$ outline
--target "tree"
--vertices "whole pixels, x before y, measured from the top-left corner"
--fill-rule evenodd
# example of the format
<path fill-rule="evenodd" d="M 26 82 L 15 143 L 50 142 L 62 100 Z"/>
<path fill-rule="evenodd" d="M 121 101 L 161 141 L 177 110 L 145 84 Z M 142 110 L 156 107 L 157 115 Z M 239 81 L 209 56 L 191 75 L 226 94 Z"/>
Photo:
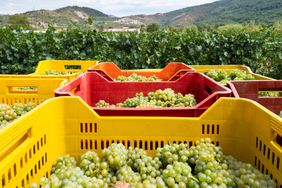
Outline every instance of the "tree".
<path fill-rule="evenodd" d="M 92 17 L 88 17 L 87 20 L 88 24 L 92 26 L 95 22 L 93 18 Z"/>
<path fill-rule="evenodd" d="M 23 15 L 16 14 L 14 15 L 9 16 L 7 22 L 10 24 L 15 25 L 19 25 L 28 26 L 29 24 L 28 18 L 27 17 Z"/>
<path fill-rule="evenodd" d="M 147 32 L 154 32 L 159 30 L 160 28 L 160 26 L 158 24 L 154 23 L 150 24 L 147 26 Z"/>
<path fill-rule="evenodd" d="M 97 28 L 98 26 L 98 31 L 101 32 L 103 32 L 105 28 L 103 23 L 102 23 L 98 24 Z"/>
<path fill-rule="evenodd" d="M 282 31 L 282 21 L 276 21 L 273 26 L 273 29 L 278 31 Z"/>

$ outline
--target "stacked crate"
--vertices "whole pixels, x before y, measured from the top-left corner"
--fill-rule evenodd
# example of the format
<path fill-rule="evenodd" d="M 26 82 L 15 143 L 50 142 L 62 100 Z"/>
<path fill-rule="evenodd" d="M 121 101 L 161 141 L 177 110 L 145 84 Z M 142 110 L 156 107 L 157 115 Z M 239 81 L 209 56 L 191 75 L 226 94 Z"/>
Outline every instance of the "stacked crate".
<path fill-rule="evenodd" d="M 172 143 L 186 143 L 190 146 L 195 145 L 195 141 L 207 137 L 211 138 L 214 144 L 221 146 L 224 153 L 232 155 L 238 159 L 252 164 L 263 173 L 267 174 L 277 182 L 277 187 L 282 187 L 282 145 L 281 141 L 282 131 L 282 119 L 261 105 L 264 105 L 277 113 L 281 105 L 281 97 L 265 97 L 263 103 L 254 96 L 260 91 L 274 91 L 280 93 L 281 89 L 281 81 L 270 80 L 266 81 L 230 81 L 227 86 L 223 86 L 202 73 L 211 69 L 236 69 L 244 67 L 245 71 L 251 71 L 243 66 L 195 66 L 191 67 L 184 64 L 175 62 L 160 70 L 121 70 L 111 63 L 104 63 L 93 66 L 94 61 L 89 64 L 79 61 L 58 61 L 58 66 L 51 66 L 57 61 L 48 61 L 41 63 L 34 74 L 26 76 L 0 76 L 0 96 L 2 103 L 19 102 L 30 102 L 43 103 L 25 115 L 0 130 L 0 187 L 27 187 L 34 182 L 40 182 L 40 177 L 49 177 L 52 165 L 59 156 L 69 154 L 77 158 L 88 150 L 96 151 L 100 156 L 103 149 L 107 147 L 112 143 L 121 143 L 125 146 L 139 147 L 147 151 L 150 155 L 154 155 L 156 148 Z M 100 108 L 94 106 L 101 98 L 111 103 L 118 103 L 134 95 L 138 92 L 143 92 L 146 96 L 149 92 L 166 88 L 170 88 L 183 94 L 191 93 L 195 96 L 197 104 L 195 107 L 167 108 Z M 134 73 L 145 76 L 157 76 L 162 81 L 152 82 L 120 82 L 114 81 L 118 75 L 128 76 Z M 39 76 L 49 70 L 65 71 L 67 67 L 71 69 L 68 75 Z M 271 79 L 252 73 L 256 79 Z M 22 86 L 33 89 L 21 90 Z M 71 70 L 79 67 L 83 71 Z M 89 72 L 81 74 L 86 68 Z M 52 98 L 55 95 L 59 97 Z"/>

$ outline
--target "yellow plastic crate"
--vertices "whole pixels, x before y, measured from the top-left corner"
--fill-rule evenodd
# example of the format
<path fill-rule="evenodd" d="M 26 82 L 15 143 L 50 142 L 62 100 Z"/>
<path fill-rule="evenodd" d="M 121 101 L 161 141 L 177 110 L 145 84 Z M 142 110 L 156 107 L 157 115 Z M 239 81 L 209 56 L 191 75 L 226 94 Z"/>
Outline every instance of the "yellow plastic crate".
<path fill-rule="evenodd" d="M 96 65 L 97 63 L 98 65 L 98 61 L 94 60 L 49 60 L 45 60 L 39 62 L 37 67 L 35 71 L 32 75 L 45 75 L 46 77 L 45 73 L 46 71 L 51 70 L 60 71 L 70 73 L 70 75 L 61 75 L 55 76 L 51 75 L 47 75 L 47 77 L 50 76 L 54 77 L 65 78 L 69 80 L 71 80 L 75 78 L 82 72 L 87 72 L 87 70 L 88 68 Z"/>
<path fill-rule="evenodd" d="M 257 74 L 252 72 L 252 71 L 248 66 L 242 65 L 188 65 L 190 66 L 196 70 L 198 72 L 204 73 L 210 70 L 215 69 L 222 69 L 228 72 L 229 72 L 235 69 L 238 69 L 250 74 L 253 75 L 256 80 L 274 80 L 272 78 Z M 158 72 L 162 70 L 163 69 L 140 69 L 136 70 L 128 70 L 129 72 L 133 71 L 137 72 L 136 71 L 144 72 L 142 71 L 149 71 L 154 72 L 152 71 Z"/>
<path fill-rule="evenodd" d="M 213 140 L 215 144 L 222 146 L 224 153 L 233 155 L 240 160 L 251 163 L 264 173 L 269 174 L 277 181 L 278 187 L 282 187 L 282 147 L 279 143 L 278 135 L 282 136 L 282 119 L 272 113 L 260 105 L 247 99 L 221 98 L 199 118 L 151 117 L 99 117 L 87 104 L 77 97 L 60 97 L 46 101 L 28 114 L 17 120 L 10 126 L 0 130 L 0 174 L 1 182 L 0 187 L 28 187 L 28 183 L 39 182 L 41 176 L 49 176 L 52 164 L 58 157 L 69 153 L 77 158 L 88 150 L 92 150 L 96 151 L 100 154 L 103 149 L 113 142 L 120 142 L 127 146 L 139 147 L 147 150 L 149 154 L 153 154 L 156 148 L 168 143 L 187 143 L 191 146 L 199 139 L 205 137 L 209 137 Z"/>
<path fill-rule="evenodd" d="M 67 83 L 67 80 L 62 78 L 43 78 L 36 76 L 37 77 L 32 76 L 16 75 L 0 75 L 0 103 L 3 103 L 11 105 L 18 102 L 23 103 L 34 102 L 35 104 L 39 104 L 43 102 L 43 101 L 47 99 L 55 96 L 54 91 L 57 88 Z"/>
<path fill-rule="evenodd" d="M 252 71 L 248 66 L 242 65 L 191 65 L 191 67 L 192 67 L 198 72 L 204 73 L 210 70 L 215 69 L 222 69 L 228 72 L 233 71 L 231 70 L 238 69 L 244 71 L 249 74 L 253 75 L 256 80 L 272 80 L 274 79 L 265 76 L 254 73 Z"/>

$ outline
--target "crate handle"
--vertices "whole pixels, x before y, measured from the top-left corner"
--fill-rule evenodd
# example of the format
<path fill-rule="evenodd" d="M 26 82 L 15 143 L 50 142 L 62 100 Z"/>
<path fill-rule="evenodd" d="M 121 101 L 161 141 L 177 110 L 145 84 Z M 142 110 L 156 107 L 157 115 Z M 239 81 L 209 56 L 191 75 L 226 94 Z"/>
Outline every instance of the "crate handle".
<path fill-rule="evenodd" d="M 77 86 L 71 89 L 70 93 L 75 94 L 80 91 L 80 85 Z"/>
<path fill-rule="evenodd" d="M 175 81 L 182 77 L 184 75 L 188 72 L 189 73 L 190 72 L 194 72 L 194 70 L 189 69 L 185 70 L 187 69 L 183 69 L 178 71 L 167 81 Z"/>
<path fill-rule="evenodd" d="M 68 84 L 56 89 L 55 91 L 55 95 L 56 97 L 59 96 L 68 96 L 72 95 L 71 96 L 75 93 L 80 90 L 80 85 L 81 77 L 77 77 L 79 78 L 73 80 L 68 83 Z"/>
<path fill-rule="evenodd" d="M 276 138 L 276 142 L 281 148 L 282 146 L 282 136 L 281 135 L 277 135 Z"/>
<path fill-rule="evenodd" d="M 212 88 L 207 85 L 205 85 L 204 88 L 206 92 L 210 95 L 213 93 L 213 90 L 211 89 Z"/>
<path fill-rule="evenodd" d="M 72 69 L 81 70 L 82 68 L 82 66 L 80 65 L 64 65 L 64 68 L 67 69 Z"/>
<path fill-rule="evenodd" d="M 95 72 L 99 73 L 101 76 L 105 78 L 109 81 L 114 81 L 107 73 L 102 70 L 95 70 Z"/>
<path fill-rule="evenodd" d="M 24 94 L 22 93 L 27 94 L 33 94 L 38 93 L 38 87 L 36 86 L 8 86 L 8 92 L 12 94 L 12 93 L 17 94 L 15 93 Z"/>
<path fill-rule="evenodd" d="M 274 120 L 272 120 L 271 123 L 271 132 L 272 144 L 276 147 L 280 147 L 282 151 L 282 129 L 281 122 Z"/>
<path fill-rule="evenodd" d="M 30 129 L 26 131 L 20 135 L 15 138 L 15 139 L 2 149 L 0 151 L 0 161 L 4 159 L 11 153 L 15 150 L 21 145 L 25 145 L 23 144 L 27 143 L 31 141 L 30 134 L 31 136 L 30 132 Z"/>

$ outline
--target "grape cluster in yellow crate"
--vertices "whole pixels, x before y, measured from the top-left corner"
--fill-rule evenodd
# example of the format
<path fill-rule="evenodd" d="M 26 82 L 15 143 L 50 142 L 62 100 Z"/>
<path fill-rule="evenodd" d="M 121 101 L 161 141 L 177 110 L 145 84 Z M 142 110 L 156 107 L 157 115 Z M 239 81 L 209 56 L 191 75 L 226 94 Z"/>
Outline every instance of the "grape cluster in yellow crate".
<path fill-rule="evenodd" d="M 52 175 L 48 178 L 42 178 L 40 184 L 41 188 L 57 187 L 120 187 L 145 188 L 149 187 L 153 188 L 174 187 L 184 188 L 187 187 L 191 188 L 210 187 L 230 187 L 234 188 L 253 187 L 253 188 L 270 187 L 274 188 L 277 184 L 269 176 L 263 174 L 251 165 L 237 160 L 231 156 L 224 155 L 220 147 L 213 145 L 209 137 L 196 142 L 196 145 L 189 148 L 187 144 L 176 144 L 166 145 L 161 148 L 157 148 L 155 155 L 151 158 L 144 150 L 130 147 L 127 149 L 121 144 L 112 144 L 104 150 L 101 158 L 93 151 L 89 151 L 82 155 L 79 163 L 72 157 L 68 155 L 60 157 L 54 164 L 52 168 Z M 38 187 L 36 182 L 29 187 Z"/>
<path fill-rule="evenodd" d="M 123 103 L 119 103 L 114 105 L 112 103 L 112 105 L 108 103 L 103 100 L 101 100 L 94 106 L 99 107 L 117 107 L 138 108 L 144 108 L 165 107 L 188 107 L 195 106 L 196 102 L 195 98 L 193 94 L 187 94 L 183 95 L 180 93 L 175 93 L 173 89 L 168 88 L 163 90 L 160 89 L 154 92 L 149 92 L 147 96 L 144 96 L 143 92 L 137 93 L 135 97 L 126 99 Z"/>
<path fill-rule="evenodd" d="M 154 81 L 161 81 L 161 79 L 160 79 L 154 75 L 152 76 L 146 77 L 139 75 L 135 73 L 131 74 L 131 75 L 127 77 L 128 76 L 119 76 L 115 79 L 113 80 L 115 81 L 128 82 L 132 81 L 131 82 L 135 81 L 139 82 Z"/>
<path fill-rule="evenodd" d="M 16 103 L 11 106 L 6 104 L 0 104 L 0 128 L 7 126 L 10 123 L 14 120 L 23 115 L 35 107 L 35 104 L 31 102 L 30 103 L 24 104 L 20 103 Z"/>
<path fill-rule="evenodd" d="M 248 74 L 241 70 L 236 69 L 231 71 L 229 74 L 224 70 L 219 69 L 219 70 L 214 69 L 207 72 L 205 74 L 216 81 L 221 83 L 222 84 L 226 84 L 228 81 L 233 80 L 254 80 L 254 77 L 250 74 Z"/>

